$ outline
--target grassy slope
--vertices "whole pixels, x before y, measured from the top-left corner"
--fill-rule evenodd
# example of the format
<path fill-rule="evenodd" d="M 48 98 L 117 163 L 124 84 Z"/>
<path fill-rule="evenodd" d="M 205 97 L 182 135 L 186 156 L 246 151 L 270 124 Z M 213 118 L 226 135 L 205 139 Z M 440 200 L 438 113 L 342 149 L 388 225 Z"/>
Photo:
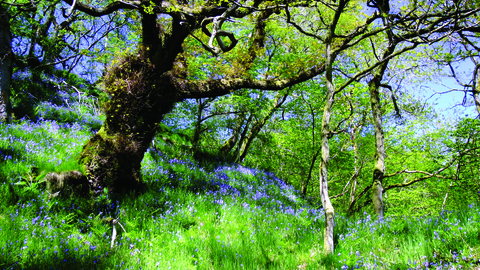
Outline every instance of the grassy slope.
<path fill-rule="evenodd" d="M 375 222 L 366 213 L 355 218 L 348 219 L 340 215 L 336 216 L 336 255 L 326 258 L 321 255 L 323 240 L 323 212 L 318 206 L 300 197 L 298 192 L 270 173 L 234 165 L 200 167 L 196 162 L 169 158 L 166 154 L 150 150 L 146 153 L 143 163 L 144 180 L 148 183 L 148 190 L 142 194 L 131 194 L 123 198 L 111 198 L 104 194 L 93 203 L 77 198 L 49 198 L 41 181 L 41 172 L 78 169 L 75 158 L 85 141 L 93 134 L 92 127 L 98 127 L 98 115 L 71 100 L 70 107 L 39 110 L 42 117 L 48 119 L 61 118 L 63 123 L 52 120 L 41 120 L 37 124 L 26 120 L 12 125 L 0 124 L 0 260 L 0 269 L 202 269 L 382 269 L 423 268 L 427 265 L 447 269 L 461 265 L 465 268 L 480 267 L 480 209 L 474 205 L 462 212 L 448 213 L 423 218 L 389 217 L 382 223 Z M 112 218 L 117 219 L 115 243 L 111 249 L 113 226 Z"/>

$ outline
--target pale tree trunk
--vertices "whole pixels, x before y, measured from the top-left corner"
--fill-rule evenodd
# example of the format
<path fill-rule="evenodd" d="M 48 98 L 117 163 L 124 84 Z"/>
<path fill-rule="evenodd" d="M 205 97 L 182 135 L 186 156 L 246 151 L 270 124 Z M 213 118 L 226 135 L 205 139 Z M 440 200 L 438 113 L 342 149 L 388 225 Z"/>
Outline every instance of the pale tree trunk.
<path fill-rule="evenodd" d="M 329 197 L 328 188 L 328 176 L 329 148 L 330 124 L 333 105 L 334 101 L 335 87 L 333 79 L 333 65 L 335 57 L 331 51 L 332 47 L 331 42 L 326 42 L 326 67 L 325 78 L 327 90 L 327 95 L 324 107 L 321 130 L 321 149 L 320 172 L 320 195 L 325 214 L 324 245 L 324 252 L 326 255 L 334 253 L 334 224 L 335 213 Z M 328 40 L 332 42 L 332 39 Z"/>
<path fill-rule="evenodd" d="M 13 68 L 13 53 L 11 49 L 11 35 L 10 30 L 9 17 L 7 12 L 0 4 L 0 122 L 7 122 L 7 123 L 12 121 L 11 111 L 10 94 L 10 84 L 12 76 Z"/>
<path fill-rule="evenodd" d="M 357 145 L 355 141 L 355 134 L 356 130 L 355 127 L 352 131 L 351 136 L 354 152 L 354 168 L 355 172 L 356 172 L 361 169 L 358 166 L 358 149 Z M 350 196 L 349 195 L 348 205 L 350 205 L 354 202 L 355 198 L 357 185 L 358 179 L 358 177 L 354 177 L 351 187 Z"/>
<path fill-rule="evenodd" d="M 448 196 L 448 192 L 449 192 L 453 185 L 453 179 L 450 184 L 449 188 L 448 188 L 443 201 L 442 207 L 442 211 L 444 211 L 444 210 Z M 458 180 L 459 178 L 461 165 L 459 160 L 456 167 L 455 179 Z"/>
<path fill-rule="evenodd" d="M 444 210 L 448 196 L 448 193 L 450 189 L 453 185 L 453 181 L 451 181 L 449 188 L 446 193 L 443 201 L 441 210 L 444 211 Z"/>
<path fill-rule="evenodd" d="M 480 116 L 480 64 L 477 64 L 475 68 L 474 75 L 473 93 L 474 100 L 477 111 L 479 116 Z"/>
<path fill-rule="evenodd" d="M 329 91 L 324 109 L 324 112 L 322 122 L 321 145 L 322 153 L 320 163 L 320 194 L 322 203 L 325 213 L 324 245 L 324 254 L 333 254 L 334 250 L 334 223 L 335 213 L 329 197 L 328 188 L 328 173 L 329 151 L 329 126 L 331 118 L 332 109 L 334 100 L 333 99 L 333 92 Z M 327 79 L 327 88 L 329 84 L 334 87 Z"/>
<path fill-rule="evenodd" d="M 333 67 L 338 51 L 333 49 L 334 40 L 336 27 L 340 18 L 340 17 L 348 2 L 344 0 L 340 0 L 334 16 L 330 25 L 327 37 L 325 39 L 325 81 L 327 92 L 322 120 L 321 133 L 321 154 L 322 152 L 320 163 L 320 195 L 325 214 L 324 245 L 324 255 L 332 255 L 334 251 L 334 238 L 335 214 L 333 206 L 331 203 L 328 191 L 328 164 L 330 156 L 329 155 L 329 139 L 331 134 L 330 127 L 330 123 L 336 90 L 333 78 Z"/>

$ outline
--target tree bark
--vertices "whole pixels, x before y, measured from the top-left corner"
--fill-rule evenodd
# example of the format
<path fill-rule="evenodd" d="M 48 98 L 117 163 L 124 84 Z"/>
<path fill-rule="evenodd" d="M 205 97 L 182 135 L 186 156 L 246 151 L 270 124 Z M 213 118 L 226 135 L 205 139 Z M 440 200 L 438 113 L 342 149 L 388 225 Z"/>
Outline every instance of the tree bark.
<path fill-rule="evenodd" d="M 319 154 L 321 152 L 321 148 L 320 148 L 315 152 L 316 145 L 315 136 L 316 123 L 315 120 L 315 113 L 313 109 L 311 104 L 304 98 L 303 93 L 302 93 L 301 97 L 305 103 L 306 103 L 309 108 L 312 119 L 312 158 L 310 164 L 308 175 L 306 180 L 302 182 L 301 191 L 302 195 L 305 196 L 307 195 L 308 186 L 311 178 L 314 165 Z"/>
<path fill-rule="evenodd" d="M 329 90 L 329 93 L 324 108 L 324 112 L 322 121 L 321 144 L 322 154 L 320 164 L 320 195 L 325 214 L 324 244 L 324 254 L 333 254 L 334 250 L 334 218 L 335 216 L 334 209 L 331 203 L 328 192 L 328 173 L 329 151 L 329 126 L 331 118 L 331 113 L 334 101 L 333 92 Z M 327 79 L 327 88 L 335 87 Z"/>
<path fill-rule="evenodd" d="M 380 101 L 379 94 L 379 80 L 381 77 L 378 73 L 373 80 L 369 82 L 370 101 L 372 110 L 373 121 L 375 136 L 375 163 L 373 172 L 372 199 L 374 212 L 381 221 L 384 215 L 383 196 L 383 177 L 385 173 L 385 156 L 384 137 L 382 123 L 382 118 Z"/>
<path fill-rule="evenodd" d="M 319 154 L 321 150 L 321 149 L 322 148 L 318 149 L 316 153 L 314 153 L 313 157 L 312 157 L 307 178 L 302 184 L 301 191 L 302 195 L 305 196 L 307 195 L 308 187 L 311 177 L 312 179 L 312 174 L 315 163 Z"/>
<path fill-rule="evenodd" d="M 477 64 L 475 68 L 474 73 L 473 91 L 473 95 L 475 104 L 479 117 L 480 117 L 480 64 Z"/>
<path fill-rule="evenodd" d="M 388 66 L 389 62 L 389 58 L 395 51 L 398 41 L 394 36 L 390 27 L 386 32 L 389 42 L 387 47 L 383 54 L 383 59 L 388 59 L 382 62 L 374 74 L 372 80 L 368 82 L 373 123 L 375 136 L 375 162 L 372 179 L 372 197 L 373 209 L 375 214 L 379 220 L 383 220 L 384 216 L 383 189 L 383 180 L 385 172 L 385 152 L 383 128 L 381 107 L 379 90 L 381 81 Z M 389 8 L 386 9 L 385 6 L 377 6 L 382 16 L 384 26 L 388 26 L 389 22 L 386 18 L 388 16 Z"/>
<path fill-rule="evenodd" d="M 357 175 L 359 174 L 359 170 L 361 170 L 361 165 L 359 169 L 358 164 L 358 149 L 357 144 L 355 140 L 355 135 L 356 129 L 355 127 L 352 131 L 351 135 L 351 139 L 353 147 L 354 153 L 354 168 L 355 172 Z M 353 203 L 355 199 L 356 191 L 358 180 L 358 176 L 356 176 L 355 176 L 352 183 L 349 197 L 348 202 L 348 206 Z"/>
<path fill-rule="evenodd" d="M 13 58 L 14 58 L 11 46 L 12 39 L 10 29 L 9 16 L 6 10 L 0 4 L 0 121 L 8 123 L 12 121 L 11 111 L 10 94 L 10 85 L 12 76 L 13 68 Z"/>
<path fill-rule="evenodd" d="M 334 221 L 335 215 L 333 206 L 331 203 L 328 192 L 328 176 L 329 148 L 330 124 L 335 92 L 335 87 L 333 79 L 333 64 L 335 60 L 335 56 L 332 50 L 333 37 L 334 35 L 336 22 L 334 21 L 331 26 L 331 31 L 329 36 L 326 40 L 326 65 L 325 78 L 327 90 L 327 93 L 322 120 L 321 133 L 321 149 L 320 172 L 320 195 L 325 214 L 324 243 L 324 251 L 325 255 L 333 254 L 334 250 Z"/>
<path fill-rule="evenodd" d="M 194 152 L 198 151 L 198 146 L 200 139 L 200 135 L 205 131 L 203 130 L 202 129 L 202 122 L 206 119 L 202 118 L 202 116 L 204 111 L 209 105 L 213 100 L 213 98 L 208 98 L 210 99 L 196 99 L 197 105 L 198 105 L 196 115 L 195 129 L 194 130 L 193 139 L 192 143 Z"/>
<path fill-rule="evenodd" d="M 98 191 L 104 188 L 117 192 L 139 188 L 141 181 L 140 163 L 155 134 L 156 126 L 163 119 L 165 114 L 172 110 L 177 100 L 174 89 L 167 86 L 168 75 L 159 75 L 156 68 L 141 51 L 138 55 L 128 57 L 118 66 L 112 69 L 106 79 L 106 88 L 111 97 L 105 109 L 106 119 L 100 130 L 86 143 L 80 156 L 81 163 L 85 166 L 87 177 L 94 190 Z"/>
<path fill-rule="evenodd" d="M 325 81 L 327 92 L 322 120 L 321 131 L 321 149 L 320 172 L 320 195 L 325 214 L 324 243 L 324 255 L 332 255 L 334 251 L 334 240 L 335 212 L 328 193 L 328 164 L 330 156 L 329 155 L 329 139 L 331 134 L 330 127 L 330 123 L 336 90 L 333 78 L 333 66 L 339 51 L 333 49 L 335 33 L 340 17 L 349 1 L 340 0 L 339 3 L 329 27 L 328 35 L 325 39 Z"/>

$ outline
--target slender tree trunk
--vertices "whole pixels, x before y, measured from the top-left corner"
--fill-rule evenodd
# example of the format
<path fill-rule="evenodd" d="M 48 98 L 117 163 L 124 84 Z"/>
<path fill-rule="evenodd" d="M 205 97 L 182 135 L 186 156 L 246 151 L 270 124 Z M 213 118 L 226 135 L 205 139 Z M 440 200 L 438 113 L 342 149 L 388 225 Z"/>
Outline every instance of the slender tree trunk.
<path fill-rule="evenodd" d="M 311 178 L 314 165 L 318 156 L 321 151 L 321 147 L 315 152 L 316 145 L 315 134 L 316 125 L 315 118 L 315 113 L 311 104 L 304 98 L 303 93 L 302 93 L 301 97 L 310 109 L 310 113 L 312 118 L 312 158 L 307 178 L 302 184 L 301 191 L 304 197 L 305 196 L 306 196 L 309 183 L 309 182 Z"/>
<path fill-rule="evenodd" d="M 252 143 L 266 123 L 270 120 L 273 115 L 277 110 L 285 101 L 288 96 L 288 93 L 286 94 L 277 93 L 274 99 L 273 104 L 268 110 L 266 116 L 259 120 L 254 123 L 245 139 L 241 145 L 241 153 L 237 162 L 242 162 L 246 156 L 250 147 Z"/>
<path fill-rule="evenodd" d="M 372 200 L 374 212 L 379 220 L 383 220 L 384 216 L 383 189 L 383 180 L 385 172 L 385 153 L 384 138 L 381 107 L 379 88 L 385 72 L 389 64 L 389 60 L 385 60 L 379 67 L 370 82 L 368 83 L 369 89 L 373 123 L 375 135 L 375 162 L 372 182 Z M 386 59 L 393 54 L 399 41 L 394 36 L 391 29 L 387 29 L 387 35 L 389 42 L 388 46 L 383 54 L 383 59 Z M 388 15 L 389 9 L 388 4 L 387 7 L 383 6 L 378 6 L 381 13 Z M 383 18 L 383 24 L 387 27 L 389 23 L 386 19 L 386 15 Z"/>
<path fill-rule="evenodd" d="M 201 99 L 197 99 L 198 107 L 196 115 L 196 120 L 194 133 L 193 140 L 193 145 L 194 151 L 196 151 L 198 146 L 197 144 L 200 138 L 201 129 L 202 117 L 203 109 L 204 107 Z"/>
<path fill-rule="evenodd" d="M 301 192 L 303 196 L 306 196 L 309 183 L 312 176 L 313 169 L 318 156 L 321 150 L 320 148 L 313 156 L 311 162 L 308 175 L 306 180 L 303 183 L 301 188 Z"/>
<path fill-rule="evenodd" d="M 373 204 L 374 212 L 381 221 L 384 215 L 383 194 L 383 177 L 385 173 L 385 156 L 384 137 L 382 123 L 382 117 L 380 101 L 379 94 L 379 80 L 374 80 L 377 79 L 381 79 L 381 77 L 375 76 L 378 77 L 373 80 L 369 82 L 370 100 L 372 111 L 373 121 L 375 136 L 375 162 L 373 174 L 372 199 Z"/>
<path fill-rule="evenodd" d="M 351 137 L 352 142 L 354 151 L 354 169 L 356 173 L 361 168 L 358 168 L 358 149 L 357 145 L 355 141 L 355 129 L 356 131 L 355 127 L 352 132 Z M 356 193 L 357 184 L 358 180 L 358 176 L 356 177 L 354 177 L 353 182 L 351 186 L 351 189 L 349 198 L 348 202 L 348 206 L 352 204 L 354 202 Z"/>
<path fill-rule="evenodd" d="M 200 139 L 201 134 L 205 131 L 203 130 L 202 129 L 202 123 L 205 119 L 202 116 L 204 111 L 213 100 L 212 98 L 201 100 L 203 99 L 196 99 L 198 106 L 196 114 L 196 120 L 195 127 L 192 144 L 193 144 L 193 149 L 195 153 L 198 149 L 198 146 Z"/>
<path fill-rule="evenodd" d="M 245 126 L 241 134 L 240 133 L 240 138 L 239 138 L 237 147 L 235 150 L 235 161 L 238 162 L 239 162 L 243 145 L 250 127 L 250 125 L 253 121 L 254 116 L 253 115 L 251 112 L 250 114 L 246 121 Z"/>
<path fill-rule="evenodd" d="M 331 203 L 328 192 L 328 173 L 329 151 L 329 126 L 331 118 L 332 109 L 334 100 L 333 99 L 333 92 L 329 92 L 324 109 L 324 112 L 322 122 L 321 145 L 322 152 L 320 164 L 320 194 L 322 203 L 325 213 L 324 247 L 324 254 L 333 254 L 334 250 L 334 209 Z M 332 83 L 328 82 L 327 81 L 327 85 Z"/>
<path fill-rule="evenodd" d="M 325 214 L 324 245 L 324 252 L 326 255 L 334 253 L 334 221 L 335 215 L 333 206 L 331 203 L 328 192 L 328 164 L 330 156 L 329 155 L 329 147 L 330 125 L 332 110 L 334 102 L 335 86 L 333 80 L 333 70 L 334 56 L 331 50 L 332 46 L 330 42 L 327 42 L 326 49 L 326 69 L 325 76 L 327 91 L 327 95 L 324 107 L 321 130 L 321 146 L 320 175 L 320 195 Z"/>
<path fill-rule="evenodd" d="M 0 4 L 0 122 L 7 122 L 7 123 L 12 121 L 11 111 L 10 94 L 10 84 L 12 76 L 13 68 L 13 53 L 11 49 L 11 34 L 10 30 L 9 17 L 7 12 Z"/>
<path fill-rule="evenodd" d="M 480 64 L 477 64 L 475 69 L 473 89 L 473 94 L 474 100 L 479 117 L 480 115 Z"/>
<path fill-rule="evenodd" d="M 444 210 L 448 196 L 448 193 L 451 188 L 453 185 L 453 181 L 451 181 L 450 185 L 446 193 L 443 201 L 441 210 L 444 211 Z"/>
<path fill-rule="evenodd" d="M 333 78 L 333 67 L 338 51 L 333 50 L 333 46 L 336 27 L 340 18 L 340 17 L 348 2 L 344 0 L 339 0 L 337 9 L 330 25 L 329 28 L 328 34 L 325 40 L 325 59 L 325 80 L 327 92 L 322 120 L 321 131 L 321 151 L 322 153 L 320 163 L 320 195 L 325 214 L 324 245 L 324 254 L 327 255 L 333 254 L 334 250 L 334 239 L 335 213 L 328 194 L 328 175 L 329 149 L 330 125 L 335 93 L 336 90 Z"/>
<path fill-rule="evenodd" d="M 239 139 L 241 133 L 241 129 L 245 121 L 245 114 L 243 113 L 237 117 L 235 125 L 232 131 L 232 135 L 222 146 L 220 150 L 220 152 L 226 155 L 231 152 L 234 147 L 235 147 L 236 143 Z"/>

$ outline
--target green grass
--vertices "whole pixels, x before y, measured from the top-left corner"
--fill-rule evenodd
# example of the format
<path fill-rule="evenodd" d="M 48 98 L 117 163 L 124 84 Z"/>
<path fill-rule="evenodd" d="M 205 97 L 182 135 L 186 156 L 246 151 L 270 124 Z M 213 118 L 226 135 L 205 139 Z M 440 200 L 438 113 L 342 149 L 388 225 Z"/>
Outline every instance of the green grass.
<path fill-rule="evenodd" d="M 471 269 L 480 267 L 480 208 L 473 204 L 461 211 L 439 213 L 426 217 L 388 217 L 381 224 L 366 213 L 350 218 L 336 214 L 335 254 L 327 257 L 322 255 L 323 237 L 323 212 L 313 200 L 302 198 L 296 190 L 270 173 L 231 164 L 201 166 L 193 160 L 172 158 L 160 151 L 149 149 L 141 165 L 147 190 L 139 194 L 129 194 L 121 198 L 104 195 L 93 202 L 79 198 L 57 197 L 50 199 L 40 179 L 47 172 L 80 169 L 75 160 L 85 142 L 93 133 L 91 126 L 63 119 L 69 123 L 46 120 L 35 123 L 25 120 L 12 125 L 0 124 L 0 269 L 343 269 L 424 269 L 427 265 L 431 268 L 444 269 L 462 268 Z M 111 244 L 114 225 L 117 233 L 113 248 Z"/>

